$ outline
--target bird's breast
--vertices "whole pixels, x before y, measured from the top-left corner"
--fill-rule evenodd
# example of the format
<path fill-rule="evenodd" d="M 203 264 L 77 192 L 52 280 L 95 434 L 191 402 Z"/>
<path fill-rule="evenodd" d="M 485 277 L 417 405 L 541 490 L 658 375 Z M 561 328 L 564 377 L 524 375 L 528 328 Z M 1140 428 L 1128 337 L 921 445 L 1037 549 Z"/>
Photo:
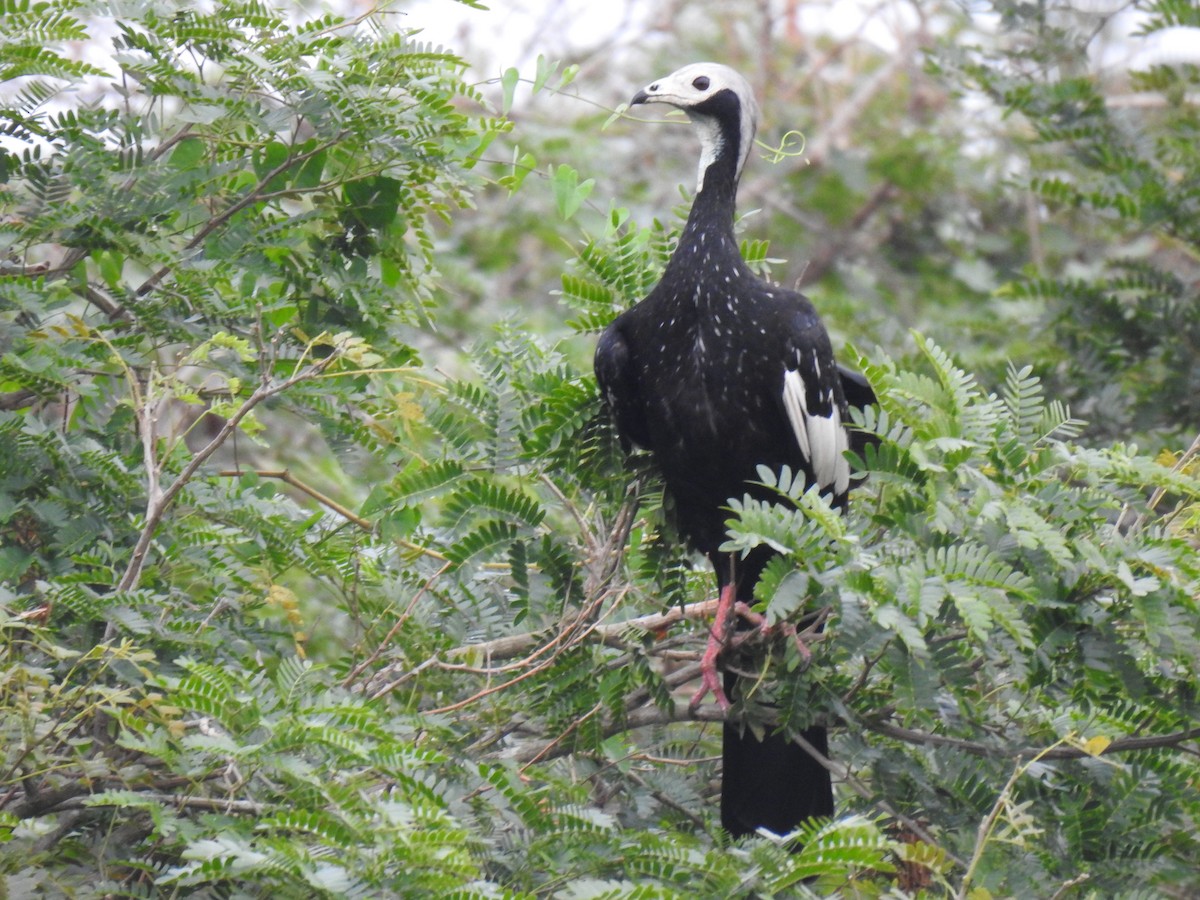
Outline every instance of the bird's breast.
<path fill-rule="evenodd" d="M 763 333 L 745 328 L 727 309 L 726 314 L 661 329 L 662 335 L 643 357 L 641 376 L 645 396 L 653 399 L 658 408 L 650 411 L 652 421 L 659 421 L 663 437 L 674 442 L 690 442 L 752 431 L 772 409 L 782 370 L 771 377 L 762 348 Z"/>

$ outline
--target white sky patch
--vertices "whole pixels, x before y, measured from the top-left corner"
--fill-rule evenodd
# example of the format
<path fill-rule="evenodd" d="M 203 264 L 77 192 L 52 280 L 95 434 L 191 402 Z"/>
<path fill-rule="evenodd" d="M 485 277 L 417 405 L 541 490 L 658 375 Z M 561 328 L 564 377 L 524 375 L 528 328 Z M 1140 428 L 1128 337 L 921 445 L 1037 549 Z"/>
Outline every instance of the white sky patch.
<path fill-rule="evenodd" d="M 880 2 L 876 0 L 833 0 L 826 4 L 799 4 L 797 18 L 800 31 L 812 34 L 827 34 L 839 42 L 856 38 L 885 52 L 896 52 L 900 47 L 900 36 L 916 30 L 920 24 L 920 18 L 911 4 L 903 2 Z"/>
<path fill-rule="evenodd" d="M 417 0 L 407 10 L 405 26 L 422 28 L 422 37 L 459 53 L 482 75 L 489 76 L 514 65 L 523 72 L 532 67 L 539 55 L 555 58 L 622 42 L 625 37 L 645 32 L 653 5 L 639 0 L 600 4 L 592 0 L 493 0 L 489 10 L 476 9 L 446 0 Z"/>
<path fill-rule="evenodd" d="M 491 0 L 491 9 L 481 10 L 447 0 L 415 0 L 402 17 L 406 26 L 422 28 L 422 37 L 463 55 L 481 77 L 494 77 L 510 65 L 529 72 L 540 54 L 555 59 L 602 54 L 616 62 L 626 46 L 644 49 L 647 41 L 670 40 L 670 28 L 663 5 L 653 0 L 618 0 L 609 4 L 590 0 Z M 1108 19 L 1088 50 L 1093 68 L 1104 71 L 1144 67 L 1146 58 L 1157 64 L 1193 63 L 1200 54 L 1200 36 L 1195 29 L 1168 29 L 1146 40 L 1134 33 L 1145 22 L 1145 13 L 1132 7 L 1127 0 L 1059 0 L 1050 5 L 1050 14 L 1095 16 L 1097 24 Z M 825 35 L 837 41 L 860 41 L 887 53 L 898 51 L 906 37 L 923 26 L 916 6 L 905 0 L 828 0 L 795 5 L 795 28 L 808 34 Z M 1000 17 L 986 5 L 967 3 L 975 28 L 986 34 L 996 33 Z M 938 20 L 926 17 L 923 25 L 937 35 L 941 29 Z"/>
<path fill-rule="evenodd" d="M 1200 28 L 1179 26 L 1161 30 L 1147 36 L 1129 59 L 1127 64 L 1130 69 L 1143 70 L 1159 65 L 1200 65 Z"/>
<path fill-rule="evenodd" d="M 515 65 L 526 78 L 532 76 L 538 55 L 553 60 L 583 58 L 619 66 L 627 50 L 647 51 L 647 45 L 671 41 L 671 23 L 663 20 L 667 12 L 658 0 L 618 0 L 609 4 L 590 0 L 491 0 L 492 9 L 478 9 L 450 0 L 413 0 L 411 7 L 389 18 L 398 27 L 421 28 L 421 38 L 464 56 L 479 80 L 497 78 L 503 70 Z M 1145 37 L 1134 35 L 1146 16 L 1123 0 L 1058 0 L 1051 9 L 1109 19 L 1088 50 L 1093 71 L 1107 76 L 1157 65 L 1200 64 L 1200 28 L 1168 28 Z M 796 5 L 797 27 L 810 34 L 825 34 L 837 40 L 859 40 L 887 52 L 898 49 L 904 36 L 921 25 L 913 3 L 897 0 L 829 0 Z M 111 41 L 115 28 L 110 16 L 88 19 L 91 40 L 74 46 L 68 52 L 118 75 Z M 80 103 L 112 103 L 111 78 L 94 78 L 67 90 L 45 107 L 53 113 Z M 972 11 L 975 27 L 984 33 L 994 33 L 999 20 L 980 4 Z M 353 0 L 330 0 L 331 8 L 346 15 L 353 15 Z M 0 136 L 0 147 L 19 151 L 19 142 Z M 21 89 L 21 78 L 0 86 L 7 94 Z"/>

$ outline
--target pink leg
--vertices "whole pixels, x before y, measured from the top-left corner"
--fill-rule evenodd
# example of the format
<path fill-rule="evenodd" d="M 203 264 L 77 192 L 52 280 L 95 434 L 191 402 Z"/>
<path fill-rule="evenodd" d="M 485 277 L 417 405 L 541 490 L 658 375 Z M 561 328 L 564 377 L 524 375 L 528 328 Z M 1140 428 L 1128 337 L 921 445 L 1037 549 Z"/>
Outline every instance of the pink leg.
<path fill-rule="evenodd" d="M 753 611 L 746 603 L 736 600 L 736 586 L 731 583 L 724 586 L 720 593 L 714 621 L 705 650 L 701 659 L 701 685 L 689 702 L 689 709 L 695 710 L 710 691 L 723 710 L 728 710 L 731 705 L 724 691 L 722 681 L 717 668 L 717 661 L 722 651 L 727 645 L 739 643 L 750 631 L 735 637 L 733 633 L 735 617 L 740 616 L 766 636 L 775 629 L 768 624 L 765 616 Z M 811 660 L 811 651 L 794 625 L 785 622 L 777 628 L 792 637 L 806 667 Z M 805 633 L 810 633 L 815 626 L 810 626 Z"/>
<path fill-rule="evenodd" d="M 689 702 L 689 709 L 695 710 L 707 694 L 711 692 L 722 709 L 727 710 L 731 705 L 724 691 L 720 675 L 717 669 L 717 660 L 728 640 L 733 627 L 736 592 L 736 585 L 731 582 L 723 587 L 720 593 L 714 621 L 704 653 L 701 659 L 701 671 L 702 681 L 700 687 Z"/>

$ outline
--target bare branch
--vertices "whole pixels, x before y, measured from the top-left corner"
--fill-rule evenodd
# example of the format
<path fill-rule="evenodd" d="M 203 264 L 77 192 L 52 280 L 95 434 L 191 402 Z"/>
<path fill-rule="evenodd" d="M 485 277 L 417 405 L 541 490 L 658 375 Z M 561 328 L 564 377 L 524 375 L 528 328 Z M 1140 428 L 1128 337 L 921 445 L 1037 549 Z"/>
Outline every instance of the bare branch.
<path fill-rule="evenodd" d="M 601 733 L 606 737 L 643 727 L 669 724 L 687 721 L 712 722 L 724 722 L 724 713 L 718 706 L 701 707 L 694 710 L 689 709 L 685 699 L 664 708 L 650 705 L 636 710 L 620 720 L 608 720 L 601 726 Z M 561 735 L 551 740 L 540 740 L 524 743 L 496 752 L 494 756 L 511 760 L 524 765 L 536 760 L 541 762 L 569 755 L 574 749 L 561 742 Z"/>
<path fill-rule="evenodd" d="M 799 278 L 797 287 L 804 287 L 820 281 L 830 270 L 840 255 L 844 254 L 851 239 L 880 209 L 899 192 L 891 181 L 884 181 L 877 186 L 844 228 L 840 229 L 835 239 L 826 242 L 822 248 L 805 267 Z"/>
<path fill-rule="evenodd" d="M 389 645 L 402 626 L 410 617 L 420 599 L 427 594 L 435 582 L 439 578 L 451 568 L 452 563 L 448 561 L 428 579 L 414 595 L 405 609 L 372 654 L 352 668 L 350 672 L 343 681 L 343 687 L 347 686 L 355 681 L 367 667 L 374 663 Z"/>
<path fill-rule="evenodd" d="M 588 640 L 624 649 L 632 636 L 663 632 L 684 621 L 697 620 L 709 617 L 715 612 L 716 600 L 708 600 L 674 608 L 662 613 L 656 613 L 617 622 L 597 625 L 588 631 Z M 489 641 L 464 645 L 447 651 L 435 665 L 442 661 L 449 663 L 466 658 L 487 660 L 491 662 L 509 660 L 520 657 L 546 645 L 556 629 L 548 627 L 535 631 L 507 636 Z M 374 681 L 397 676 L 398 666 L 389 666 L 375 675 Z M 496 674 L 497 669 L 480 670 L 480 674 Z M 431 662 L 425 661 L 420 667 L 427 668 Z"/>
<path fill-rule="evenodd" d="M 274 383 L 265 375 L 264 380 L 237 410 L 226 420 L 216 435 L 202 448 L 193 457 L 167 488 L 160 491 L 157 482 L 161 467 L 154 458 L 153 407 L 156 403 L 150 398 L 135 397 L 135 403 L 141 414 L 148 476 L 150 480 L 145 521 L 125 572 L 117 586 L 120 591 L 131 590 L 139 582 L 151 541 L 166 511 L 199 469 L 225 442 L 236 430 L 244 418 L 262 402 L 327 369 L 338 357 L 338 353 L 330 353 L 327 357 L 297 370 L 288 378 Z M 111 639 L 115 631 L 115 625 L 110 622 L 104 639 Z"/>
<path fill-rule="evenodd" d="M 26 389 L 23 389 L 9 393 L 0 394 L 0 411 L 10 411 L 22 408 L 29 405 L 35 401 L 38 396 L 35 392 Z"/>

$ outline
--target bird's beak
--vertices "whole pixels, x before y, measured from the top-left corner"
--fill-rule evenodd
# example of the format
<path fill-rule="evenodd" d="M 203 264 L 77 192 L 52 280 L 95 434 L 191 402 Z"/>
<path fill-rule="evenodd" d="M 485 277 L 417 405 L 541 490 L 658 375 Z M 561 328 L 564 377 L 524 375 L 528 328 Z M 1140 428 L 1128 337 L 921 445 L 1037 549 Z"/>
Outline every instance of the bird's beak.
<path fill-rule="evenodd" d="M 644 89 L 638 91 L 631 100 L 629 104 L 630 106 L 642 104 L 649 102 L 650 96 Z"/>

